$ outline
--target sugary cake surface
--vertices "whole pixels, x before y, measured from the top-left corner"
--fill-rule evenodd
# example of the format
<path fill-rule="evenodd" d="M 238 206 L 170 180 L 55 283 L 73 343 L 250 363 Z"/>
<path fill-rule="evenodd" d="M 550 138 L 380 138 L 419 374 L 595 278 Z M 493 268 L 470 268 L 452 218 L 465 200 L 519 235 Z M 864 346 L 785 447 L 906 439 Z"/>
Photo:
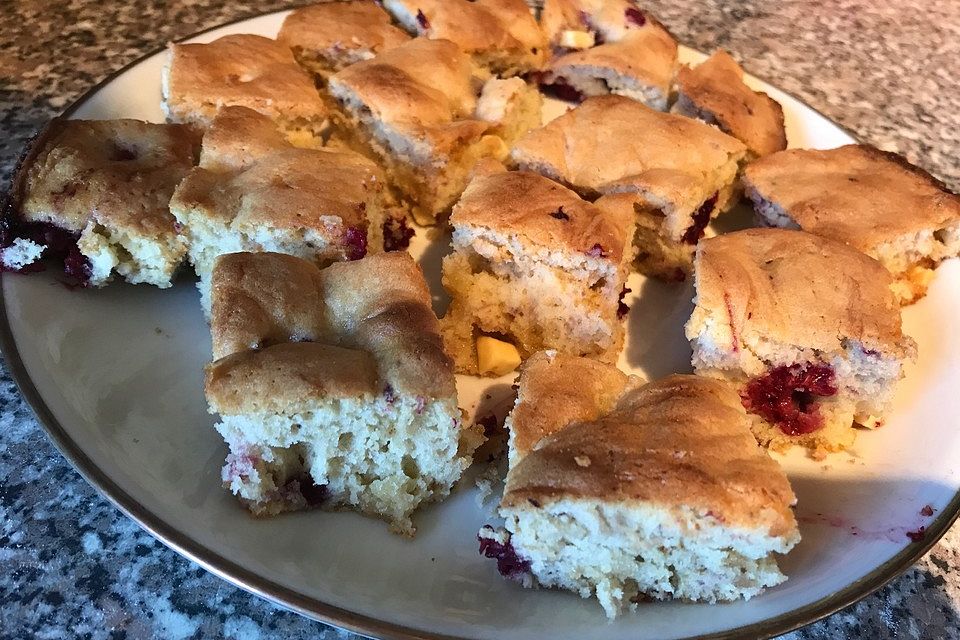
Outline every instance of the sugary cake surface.
<path fill-rule="evenodd" d="M 587 382 L 598 365 L 540 353 L 525 364 L 520 385 L 532 385 L 520 400 L 509 425 L 516 438 L 534 439 L 542 433 L 525 455 L 519 455 L 509 471 L 501 507 L 521 507 L 533 501 L 544 508 L 554 501 L 591 499 L 606 503 L 646 504 L 672 510 L 689 509 L 710 515 L 730 527 L 758 528 L 771 537 L 796 535 L 796 522 L 791 509 L 797 500 L 783 471 L 757 444 L 750 431 L 749 420 L 733 387 L 714 379 L 676 374 L 650 384 L 612 374 L 607 377 L 613 388 Z M 561 373 L 549 371 L 555 362 L 565 369 Z M 554 405 L 557 397 L 568 398 L 557 410 Z M 573 376 L 584 384 L 576 385 L 567 381 Z"/>
<path fill-rule="evenodd" d="M 632 99 L 620 96 L 600 96 L 587 99 L 583 104 L 521 138 L 511 150 L 511 159 L 522 168 L 531 169 L 559 180 L 588 195 L 611 191 L 626 182 L 650 190 L 671 201 L 689 203 L 693 209 L 718 189 L 719 174 L 729 165 L 743 157 L 746 148 L 739 141 L 704 123 L 680 116 L 658 112 Z"/>
<path fill-rule="evenodd" d="M 504 234 L 514 234 L 523 242 L 541 248 L 579 253 L 605 258 L 614 264 L 620 263 L 629 245 L 628 231 L 631 225 L 631 216 L 608 213 L 583 200 L 569 189 L 536 173 L 524 171 L 509 171 L 476 177 L 467 188 L 451 214 L 450 223 L 456 228 L 460 226 L 480 227 Z"/>
<path fill-rule="evenodd" d="M 213 303 L 211 321 L 214 361 L 207 371 L 207 393 L 212 407 L 221 413 L 241 413 L 257 407 L 307 407 L 316 399 L 352 396 L 388 386 L 397 394 L 443 399 L 456 396 L 451 362 L 442 347 L 428 289 L 419 268 L 407 252 L 373 255 L 358 261 L 334 264 L 320 271 L 314 264 L 295 257 L 276 253 L 234 253 L 219 257 L 212 276 Z"/>
<path fill-rule="evenodd" d="M 285 18 L 276 40 L 290 46 L 298 56 L 320 55 L 335 70 L 351 63 L 374 56 L 381 52 L 402 44 L 410 39 L 406 33 L 392 24 L 389 15 L 373 0 L 351 0 L 340 2 L 326 2 L 295 9 Z"/>
<path fill-rule="evenodd" d="M 684 65 L 677 74 L 677 85 L 681 96 L 674 110 L 716 124 L 724 131 L 742 141 L 755 156 L 763 156 L 785 149 L 787 145 L 782 107 L 765 93 L 752 91 L 743 81 L 743 70 L 727 52 L 719 50 L 707 60 L 693 68 Z"/>
<path fill-rule="evenodd" d="M 951 193 L 933 177 L 894 154 L 881 151 L 866 145 L 848 145 L 830 150 L 787 150 L 764 158 L 748 166 L 744 178 L 747 193 L 757 205 L 766 200 L 781 208 L 792 221 L 805 231 L 838 240 L 871 254 L 881 245 L 916 233 L 944 228 L 960 222 L 960 196 Z"/>
<path fill-rule="evenodd" d="M 882 353 L 885 357 L 902 358 L 908 351 L 902 330 L 899 308 L 889 287 L 892 277 L 877 261 L 839 242 L 798 231 L 775 229 L 752 229 L 722 235 L 702 241 L 698 247 L 696 275 L 696 308 L 687 326 L 688 336 L 698 335 L 704 330 L 710 330 L 718 345 L 762 355 L 776 345 L 789 345 L 822 353 L 825 357 L 844 352 L 852 341 L 866 349 Z"/>
<path fill-rule="evenodd" d="M 540 66 L 546 56 L 546 41 L 528 5 L 521 0 L 384 0 L 384 6 L 407 30 L 419 36 L 453 41 L 464 52 L 474 55 L 478 62 L 498 72 L 513 74 Z"/>
<path fill-rule="evenodd" d="M 24 170 L 21 192 L 20 215 L 26 222 L 45 222 L 79 234 L 92 218 L 116 228 L 138 235 L 172 234 L 174 221 L 167 208 L 174 187 L 194 164 L 200 137 L 186 126 L 147 123 L 135 120 L 86 121 L 57 119 L 51 123 L 39 141 L 33 161 Z"/>
<path fill-rule="evenodd" d="M 272 118 L 290 123 L 299 120 L 315 123 L 324 119 L 327 110 L 309 74 L 298 66 L 288 45 L 265 37 L 247 34 L 236 34 L 222 37 L 210 43 L 169 44 L 169 60 L 163 76 L 164 107 L 170 120 L 208 125 L 220 107 L 232 105 L 246 106 Z"/>
<path fill-rule="evenodd" d="M 245 169 L 261 158 L 276 152 L 289 150 L 294 148 L 272 120 L 256 111 L 243 106 L 229 106 L 221 108 L 203 135 L 199 166 L 212 171 L 225 172 Z"/>

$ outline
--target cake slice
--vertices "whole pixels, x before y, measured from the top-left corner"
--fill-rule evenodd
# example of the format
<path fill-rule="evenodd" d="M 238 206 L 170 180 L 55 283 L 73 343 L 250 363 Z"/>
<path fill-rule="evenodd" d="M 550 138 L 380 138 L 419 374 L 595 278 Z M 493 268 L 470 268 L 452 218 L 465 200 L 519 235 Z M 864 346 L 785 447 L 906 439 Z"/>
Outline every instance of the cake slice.
<path fill-rule="evenodd" d="M 787 144 L 782 107 L 765 93 L 753 91 L 743 82 L 743 70 L 727 52 L 720 50 L 695 68 L 683 66 L 677 75 L 678 98 L 671 110 L 682 115 L 697 118 L 714 125 L 743 142 L 747 147 L 751 159 L 767 155 L 785 149 Z"/>
<path fill-rule="evenodd" d="M 349 150 L 305 149 L 292 146 L 268 118 L 244 107 L 223 109 L 204 136 L 200 166 L 192 170 L 177 188 L 169 205 L 188 248 L 189 259 L 200 278 L 199 285 L 204 310 L 209 310 L 209 277 L 218 255 L 240 251 L 271 251 L 299 256 L 323 267 L 335 261 L 361 259 L 368 251 L 377 252 L 384 247 L 384 229 L 396 223 L 380 169 L 370 160 Z"/>
<path fill-rule="evenodd" d="M 520 169 L 535 171 L 570 187 L 588 199 L 611 193 L 633 193 L 650 219 L 641 224 L 657 227 L 657 240 L 670 248 L 661 252 L 655 244 L 637 246 L 638 253 L 656 253 L 659 267 L 647 274 L 673 279 L 677 272 L 688 273 L 691 267 L 693 251 L 710 220 L 734 204 L 737 172 L 746 152 L 744 145 L 737 140 L 704 123 L 677 115 L 658 112 L 634 100 L 619 95 L 588 98 L 584 103 L 540 128 L 529 132 L 516 143 L 510 153 L 511 162 Z"/>
<path fill-rule="evenodd" d="M 389 50 L 372 59 L 354 64 L 329 77 L 328 89 L 343 111 L 335 116 L 338 138 L 378 159 L 387 173 L 390 183 L 395 186 L 419 224 L 433 224 L 439 215 L 447 212 L 467 184 L 471 170 L 480 159 L 488 157 L 505 158 L 507 150 L 499 136 L 486 135 L 492 124 L 474 117 L 479 89 L 470 58 L 449 41 L 418 38 Z"/>
<path fill-rule="evenodd" d="M 565 588 L 585 598 L 595 595 L 610 619 L 644 601 L 670 599 L 713 603 L 750 598 L 786 579 L 777 566 L 776 554 L 786 554 L 801 539 L 791 507 L 797 502 L 784 472 L 755 442 L 735 389 L 718 380 L 679 374 L 648 384 L 595 361 L 546 352 L 536 354 L 522 366 L 517 403 L 508 418 L 511 455 L 506 485 L 499 509 L 505 528 L 484 527 L 479 535 L 481 553 L 496 560 L 501 574 L 528 587 Z"/>
<path fill-rule="evenodd" d="M 696 306 L 685 328 L 693 350 L 693 366 L 698 374 L 728 380 L 738 388 L 746 408 L 756 417 L 752 428 L 761 444 L 780 450 L 796 444 L 808 448 L 815 457 L 851 447 L 855 437 L 854 423 L 871 428 L 882 423 L 905 363 L 915 356 L 915 343 L 902 333 L 900 311 L 890 287 L 891 276 L 877 261 L 840 242 L 799 231 L 776 229 L 751 229 L 710 238 L 699 244 L 695 265 Z"/>
<path fill-rule="evenodd" d="M 563 100 L 578 102 L 592 96 L 615 94 L 635 99 L 656 110 L 666 111 L 672 82 L 677 66 L 677 43 L 661 25 L 638 10 L 638 21 L 618 40 L 601 44 L 582 50 L 576 50 L 556 56 L 545 67 L 539 78 L 541 89 L 547 93 Z"/>
<path fill-rule="evenodd" d="M 291 48 L 298 62 L 307 70 L 323 78 L 351 64 L 372 58 L 379 53 L 404 43 L 411 38 L 405 32 L 392 24 L 390 17 L 375 0 L 349 0 L 337 2 L 325 2 L 295 9 L 285 18 L 276 40 Z"/>
<path fill-rule="evenodd" d="M 185 239 L 179 234 L 168 206 L 175 187 L 196 162 L 200 136 L 186 126 L 148 123 L 131 119 L 94 121 L 57 119 L 52 121 L 26 151 L 16 172 L 10 194 L 11 207 L 5 212 L 0 257 L 4 270 L 29 271 L 41 268 L 37 261 L 44 257 L 62 261 L 66 273 L 85 286 L 105 286 L 117 273 L 130 283 L 145 283 L 167 288 L 186 252 Z"/>
<path fill-rule="evenodd" d="M 213 274 L 212 313 L 213 361 L 206 369 L 206 395 L 212 412 L 220 414 L 216 427 L 231 449 L 222 472 L 223 483 L 254 515 L 265 516 L 313 507 L 354 509 L 387 520 L 395 532 L 413 535 L 412 512 L 424 503 L 444 498 L 466 468 L 482 436 L 462 424 L 451 361 L 444 353 L 423 274 L 407 253 L 379 254 L 319 270 L 312 262 L 278 253 L 230 253 L 217 259 Z"/>
<path fill-rule="evenodd" d="M 443 284 L 452 300 L 442 324 L 447 345 L 459 372 L 475 374 L 488 367 L 479 367 L 477 336 L 490 336 L 514 344 L 523 358 L 546 347 L 574 355 L 587 355 L 615 363 L 624 341 L 624 329 L 619 317 L 619 298 L 626 280 L 631 257 L 633 214 L 618 217 L 580 199 L 575 193 L 550 180 L 531 172 L 500 172 L 477 176 L 470 184 L 451 214 L 453 252 L 443 260 Z"/>
<path fill-rule="evenodd" d="M 606 43 L 622 41 L 632 30 L 641 29 L 653 22 L 663 28 L 649 13 L 640 9 L 634 0 L 544 0 L 540 20 L 540 25 L 555 55 L 561 55 L 572 50 L 582 50 Z"/>
<path fill-rule="evenodd" d="M 475 109 L 475 117 L 492 125 L 488 133 L 498 137 L 509 145 L 531 130 L 540 127 L 542 123 L 543 96 L 535 87 L 528 84 L 517 76 L 505 79 L 492 78 L 484 84 Z"/>
<path fill-rule="evenodd" d="M 520 74 L 539 68 L 546 58 L 546 41 L 529 6 L 522 0 L 383 0 L 383 6 L 411 34 L 428 38 L 450 40 L 473 58 L 476 63 L 497 75 L 506 77 Z"/>
<path fill-rule="evenodd" d="M 931 175 L 897 155 L 865 145 L 849 145 L 830 150 L 788 150 L 768 156 L 750 165 L 743 177 L 746 193 L 753 202 L 759 222 L 764 225 L 799 229 L 843 242 L 879 260 L 892 273 L 894 291 L 900 304 L 909 304 L 924 296 L 935 269 L 943 260 L 960 255 L 960 197 Z"/>
<path fill-rule="evenodd" d="M 223 106 L 245 106 L 273 119 L 291 140 L 301 146 L 321 146 L 327 122 L 327 107 L 315 87 L 312 77 L 298 65 L 288 45 L 265 37 L 247 34 L 235 34 L 222 37 L 209 43 L 169 44 L 169 58 L 161 75 L 162 107 L 169 121 L 208 127 Z"/>

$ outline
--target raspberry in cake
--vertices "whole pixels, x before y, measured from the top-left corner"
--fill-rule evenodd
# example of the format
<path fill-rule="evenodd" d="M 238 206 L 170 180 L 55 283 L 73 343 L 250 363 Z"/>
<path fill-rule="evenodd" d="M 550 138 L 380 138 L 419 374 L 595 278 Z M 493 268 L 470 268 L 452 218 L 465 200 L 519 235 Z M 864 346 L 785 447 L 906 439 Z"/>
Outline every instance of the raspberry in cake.
<path fill-rule="evenodd" d="M 200 137 L 187 126 L 148 123 L 136 120 L 67 120 L 58 118 L 52 121 L 30 146 L 15 174 L 0 260 L 8 271 L 29 271 L 41 268 L 37 261 L 43 256 L 63 261 L 65 271 L 86 286 L 104 286 L 117 274 L 129 282 L 168 287 L 186 252 L 185 239 L 179 234 L 168 206 L 173 190 L 196 162 Z"/>
<path fill-rule="evenodd" d="M 323 78 L 351 64 L 372 58 L 379 53 L 404 43 L 411 38 L 405 32 L 392 24 L 389 16 L 375 0 L 349 0 L 340 2 L 326 2 L 295 9 L 285 18 L 277 37 L 278 41 L 290 47 L 299 63 L 307 70 Z"/>
<path fill-rule="evenodd" d="M 562 99 L 578 102 L 592 96 L 612 94 L 625 96 L 639 101 L 656 110 L 666 111 L 671 85 L 677 65 L 677 43 L 657 21 L 644 19 L 639 26 L 629 25 L 622 38 L 580 50 L 575 50 L 555 56 L 538 76 L 541 88 L 547 93 Z"/>
<path fill-rule="evenodd" d="M 301 146 L 319 146 L 327 123 L 327 107 L 315 87 L 312 77 L 298 65 L 288 45 L 265 37 L 247 34 L 237 34 L 222 37 L 209 43 L 169 44 L 169 59 L 162 70 L 162 107 L 169 121 L 195 124 L 204 127 L 209 126 L 219 109 L 226 106 L 244 106 L 264 114 L 276 122 L 291 141 Z"/>
<path fill-rule="evenodd" d="M 473 63 L 451 41 L 417 38 L 366 61 L 356 63 L 331 76 L 328 83 L 329 90 L 343 111 L 334 116 L 337 137 L 377 158 L 419 223 L 432 225 L 439 215 L 447 212 L 467 184 L 471 170 L 481 158 L 506 156 L 506 147 L 499 137 L 487 134 L 492 124 L 476 118 L 477 96 Z M 510 128 L 509 123 L 500 123 L 502 127 Z"/>
<path fill-rule="evenodd" d="M 734 204 L 737 172 L 747 150 L 738 140 L 704 123 L 677 115 L 658 112 L 634 100 L 621 96 L 602 96 L 589 99 L 574 109 L 522 137 L 511 150 L 511 161 L 521 169 L 535 171 L 569 186 L 588 199 L 610 193 L 631 193 L 637 196 L 638 210 L 644 214 L 637 226 L 657 230 L 649 244 L 637 244 L 638 255 L 655 254 L 647 274 L 675 280 L 675 274 L 690 272 L 694 249 L 710 220 Z"/>
<path fill-rule="evenodd" d="M 695 263 L 696 306 L 685 328 L 693 350 L 693 366 L 698 374 L 727 380 L 736 386 L 747 410 L 755 417 L 752 430 L 762 445 L 781 450 L 793 445 L 806 446 L 815 457 L 851 447 L 855 439 L 854 423 L 871 428 L 884 418 L 905 364 L 916 353 L 913 341 L 902 333 L 900 311 L 890 287 L 891 277 L 879 262 L 842 243 L 800 231 L 776 229 L 755 229 L 716 236 L 699 243 Z"/>
<path fill-rule="evenodd" d="M 843 242 L 879 260 L 893 275 L 893 289 L 900 304 L 909 304 L 924 296 L 935 269 L 943 260 L 960 255 L 960 197 L 931 175 L 897 155 L 865 145 L 849 145 L 829 150 L 788 150 L 768 156 L 748 166 L 743 179 L 746 193 L 753 202 L 758 220 L 762 225 L 798 229 Z"/>
<path fill-rule="evenodd" d="M 395 221 L 380 169 L 369 159 L 348 150 L 308 149 L 293 147 L 267 117 L 241 106 L 223 109 L 204 136 L 200 166 L 193 169 L 177 188 L 169 205 L 188 246 L 188 256 L 198 275 L 203 307 L 209 311 L 209 287 L 211 271 L 218 255 L 240 251 L 270 251 L 299 256 L 322 266 L 341 260 L 356 260 L 371 252 L 379 252 L 384 244 L 383 229 L 399 222 Z"/>
<path fill-rule="evenodd" d="M 504 528 L 484 527 L 479 534 L 481 553 L 496 560 L 500 573 L 524 586 L 567 589 L 585 597 L 595 596 L 610 618 L 649 599 L 719 602 L 750 598 L 786 579 L 777 566 L 777 555 L 787 553 L 801 539 L 792 509 L 796 499 L 783 471 L 756 443 L 736 390 L 724 381 L 680 374 L 647 384 L 610 366 L 591 360 L 541 351 L 521 366 L 518 401 L 506 421 L 510 432 L 510 465 L 499 512 L 505 521 Z"/>
<path fill-rule="evenodd" d="M 618 317 L 619 296 L 626 279 L 631 257 L 632 211 L 622 217 L 581 200 L 573 191 L 532 172 L 500 172 L 477 176 L 470 184 L 451 214 L 453 252 L 443 260 L 443 283 L 451 298 L 451 305 L 442 322 L 445 340 L 459 372 L 478 374 L 478 336 L 492 336 L 513 343 L 523 358 L 546 347 L 574 355 L 587 355 L 615 363 L 623 344 L 624 328 Z"/>
<path fill-rule="evenodd" d="M 546 58 L 546 41 L 529 6 L 522 0 L 383 0 L 384 7 L 411 34 L 432 39 L 445 39 L 453 42 L 479 65 L 500 76 L 513 76 L 539 68 Z"/>
<path fill-rule="evenodd" d="M 747 147 L 751 159 L 767 155 L 785 149 L 787 144 L 782 107 L 766 94 L 752 90 L 743 81 L 743 70 L 727 52 L 720 50 L 695 68 L 683 66 L 677 75 L 678 98 L 671 110 L 676 113 L 696 118 L 717 126 L 723 131 L 742 141 Z"/>
<path fill-rule="evenodd" d="M 544 0 L 540 20 L 540 25 L 555 55 L 561 55 L 572 50 L 582 50 L 606 43 L 622 41 L 631 31 L 642 29 L 652 23 L 656 24 L 665 29 L 653 16 L 639 8 L 634 0 Z"/>
<path fill-rule="evenodd" d="M 353 509 L 388 520 L 394 532 L 414 534 L 411 514 L 420 504 L 444 498 L 470 463 L 473 451 L 483 438 L 477 429 L 463 425 L 457 400 L 452 363 L 444 353 L 424 276 L 408 253 L 385 253 L 320 269 L 312 262 L 278 253 L 234 253 L 218 257 L 213 271 L 212 310 L 213 362 L 206 368 L 206 395 L 212 412 L 220 414 L 217 429 L 231 448 L 222 472 L 223 483 L 258 517 L 313 507 Z"/>

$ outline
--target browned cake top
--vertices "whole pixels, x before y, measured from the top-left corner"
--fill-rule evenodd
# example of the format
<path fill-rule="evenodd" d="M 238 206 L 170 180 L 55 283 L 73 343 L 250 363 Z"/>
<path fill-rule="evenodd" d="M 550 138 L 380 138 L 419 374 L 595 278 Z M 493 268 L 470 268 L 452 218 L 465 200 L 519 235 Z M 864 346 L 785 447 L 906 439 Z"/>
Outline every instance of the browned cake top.
<path fill-rule="evenodd" d="M 213 410 L 226 414 L 266 410 L 288 412 L 299 410 L 315 399 L 357 396 L 372 393 L 415 395 L 427 398 L 449 398 L 455 395 L 452 363 L 444 353 L 427 286 L 421 271 L 409 254 L 397 252 L 372 255 L 358 261 L 337 263 L 320 271 L 313 263 L 289 255 L 272 253 L 234 253 L 218 257 L 212 276 L 211 326 L 214 362 L 207 367 L 207 396 Z"/>
<path fill-rule="evenodd" d="M 325 2 L 296 9 L 285 18 L 277 38 L 289 47 L 312 51 L 322 51 L 335 50 L 344 52 L 360 49 L 376 54 L 404 43 L 411 38 L 406 33 L 392 24 L 389 15 L 373 0 L 352 0 L 340 2 Z"/>
<path fill-rule="evenodd" d="M 729 322 L 735 348 L 776 343 L 817 350 L 828 356 L 845 350 L 847 341 L 855 341 L 886 356 L 903 357 L 906 352 L 899 307 L 890 288 L 891 276 L 877 261 L 842 243 L 799 231 L 776 229 L 753 229 L 721 235 L 699 243 L 695 264 L 697 297 L 694 317 L 709 317 Z"/>
<path fill-rule="evenodd" d="M 522 137 L 510 152 L 513 161 L 561 180 L 583 193 L 599 193 L 613 183 L 632 177 L 641 182 L 667 180 L 684 183 L 687 190 L 710 181 L 722 166 L 745 155 L 745 147 L 737 140 L 704 123 L 678 115 L 658 112 L 630 98 L 611 95 L 590 98 L 574 109 Z"/>
<path fill-rule="evenodd" d="M 313 121 L 322 119 L 327 111 L 310 75 L 298 66 L 289 47 L 285 44 L 257 35 L 237 34 L 222 37 L 210 43 L 170 44 L 165 94 L 171 118 L 176 121 L 190 121 L 208 124 L 220 107 L 232 105 L 245 106 L 276 119 L 303 119 Z"/>
<path fill-rule="evenodd" d="M 699 111 L 710 113 L 721 129 L 745 143 L 756 156 L 763 156 L 786 148 L 787 144 L 782 107 L 765 93 L 752 91 L 743 81 L 743 71 L 736 62 L 727 52 L 720 50 L 695 68 L 683 67 L 677 74 L 678 89 Z"/>
<path fill-rule="evenodd" d="M 619 41 L 633 30 L 642 29 L 650 23 L 660 25 L 652 16 L 640 10 L 634 0 L 544 0 L 541 16 L 541 27 L 552 45 L 560 47 L 562 32 L 567 31 L 579 31 L 590 32 L 598 36 L 596 41 L 611 42 Z"/>
<path fill-rule="evenodd" d="M 803 230 L 842 241 L 869 253 L 881 244 L 925 230 L 935 230 L 960 220 L 960 196 L 951 193 L 933 177 L 894 154 L 881 151 L 866 145 L 849 145 L 830 150 L 788 150 L 771 155 L 749 165 L 745 173 L 745 186 L 753 199 L 761 198 L 781 207 Z"/>
<path fill-rule="evenodd" d="M 632 209 L 627 217 L 618 211 L 607 211 L 581 199 L 575 192 L 538 174 L 524 171 L 492 173 L 475 177 L 468 186 L 453 210 L 450 221 L 454 227 L 465 225 L 487 228 L 499 233 L 516 234 L 524 241 L 545 248 L 585 253 L 593 257 L 603 257 L 618 265 L 631 239 L 627 237 L 632 220 Z"/>
<path fill-rule="evenodd" d="M 261 157 L 279 151 L 293 148 L 284 135 L 270 118 L 246 107 L 233 106 L 222 108 L 203 135 L 199 166 L 203 168 L 218 171 L 238 170 L 248 167 Z"/>
<path fill-rule="evenodd" d="M 750 431 L 748 417 L 734 388 L 716 379 L 677 374 L 647 385 L 626 377 L 609 365 L 558 355 L 552 359 L 541 353 L 528 361 L 521 374 L 519 403 L 512 416 L 513 437 L 532 443 L 509 471 L 502 505 L 506 507 L 541 507 L 558 500 L 585 499 L 611 503 L 647 504 L 670 509 L 687 508 L 732 526 L 766 528 L 770 535 L 785 535 L 797 529 L 791 507 L 797 501 L 783 471 L 757 444 Z"/>
<path fill-rule="evenodd" d="M 14 194 L 19 201 L 19 213 L 25 221 L 50 223 L 73 232 L 80 232 L 92 218 L 118 232 L 155 237 L 173 232 L 175 220 L 167 208 L 174 189 L 195 163 L 199 145 L 199 135 L 184 125 L 153 124 L 130 119 L 95 121 L 55 119 L 37 139 L 18 175 Z"/>

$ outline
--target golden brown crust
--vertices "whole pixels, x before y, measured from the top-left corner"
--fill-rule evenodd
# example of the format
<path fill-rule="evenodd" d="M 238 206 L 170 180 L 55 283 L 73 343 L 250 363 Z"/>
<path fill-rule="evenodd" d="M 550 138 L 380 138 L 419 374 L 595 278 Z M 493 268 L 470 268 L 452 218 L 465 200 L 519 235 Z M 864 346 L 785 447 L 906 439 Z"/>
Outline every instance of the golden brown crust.
<path fill-rule="evenodd" d="M 336 69 L 354 60 L 359 55 L 372 56 L 402 44 L 411 38 L 403 31 L 392 25 L 388 14 L 373 0 L 353 0 L 340 2 L 325 2 L 296 9 L 285 18 L 276 39 L 296 51 L 313 53 L 328 59 Z"/>
<path fill-rule="evenodd" d="M 583 200 L 574 192 L 536 173 L 520 171 L 480 175 L 472 180 L 451 214 L 450 222 L 452 226 L 467 225 L 488 228 L 500 233 L 515 234 L 527 241 L 549 249 L 559 249 L 576 252 L 601 254 L 615 264 L 619 264 L 631 240 L 627 235 L 632 223 L 632 215 L 624 215 L 622 211 L 601 209 Z"/>
<path fill-rule="evenodd" d="M 562 499 L 591 499 L 609 503 L 650 504 L 670 509 L 688 508 L 731 526 L 762 527 L 775 537 L 797 530 L 791 507 L 797 501 L 783 472 L 758 446 L 749 429 L 749 419 L 734 388 L 722 382 L 690 375 L 674 375 L 646 385 L 628 384 L 608 409 L 597 406 L 611 401 L 598 402 L 581 416 L 573 413 L 571 422 L 540 441 L 509 472 L 502 507 L 541 506 Z M 579 402 L 591 406 L 595 392 L 591 386 L 578 386 L 563 382 L 553 387 L 548 381 L 528 398 L 542 413 L 552 414 L 557 397 L 581 396 Z M 525 371 L 520 383 L 522 392 L 535 373 Z"/>
<path fill-rule="evenodd" d="M 511 159 L 523 168 L 530 168 L 560 180 L 588 196 L 606 191 L 610 185 L 630 176 L 643 183 L 650 173 L 666 171 L 687 178 L 690 184 L 703 184 L 706 176 L 714 174 L 733 159 L 742 158 L 746 150 L 739 141 L 701 122 L 677 115 L 657 112 L 630 98 L 611 95 L 590 98 L 577 107 L 539 129 L 533 130 L 520 139 L 511 151 Z"/>
<path fill-rule="evenodd" d="M 199 166 L 213 171 L 239 170 L 248 167 L 261 157 L 277 151 L 293 148 L 291 144 L 271 119 L 247 107 L 235 106 L 223 108 L 219 111 L 208 129 L 204 132 Z"/>
<path fill-rule="evenodd" d="M 633 0 L 544 0 L 540 21 L 541 27 L 552 46 L 563 47 L 562 37 L 563 31 L 578 31 L 594 33 L 602 42 L 616 42 L 626 37 L 632 30 L 641 29 L 650 24 L 664 27 L 648 13 L 640 11 Z"/>
<path fill-rule="evenodd" d="M 139 236 L 156 237 L 173 233 L 175 221 L 168 208 L 169 201 L 175 187 L 195 163 L 199 147 L 199 135 L 187 126 L 148 123 L 129 119 L 94 121 L 55 119 L 37 141 L 29 157 L 18 172 L 17 198 L 20 218 L 26 222 L 46 222 L 78 234 L 92 219 L 118 232 Z"/>
<path fill-rule="evenodd" d="M 677 74 L 677 83 L 682 99 L 686 99 L 699 111 L 712 117 L 721 129 L 745 143 L 750 151 L 757 156 L 763 156 L 785 149 L 787 144 L 782 107 L 765 93 L 752 91 L 743 81 L 743 70 L 727 52 L 720 50 L 695 68 L 683 66 Z"/>
<path fill-rule="evenodd" d="M 849 145 L 830 150 L 789 150 L 771 155 L 749 165 L 743 178 L 750 198 L 767 200 L 780 207 L 805 231 L 842 241 L 870 254 L 878 245 L 921 231 L 941 228 L 960 219 L 960 196 L 949 192 L 939 181 L 895 154 L 887 153 L 866 145 Z"/>
<path fill-rule="evenodd" d="M 193 122 L 207 126 L 220 107 L 233 105 L 248 107 L 276 120 L 295 120 L 320 121 L 326 116 L 326 107 L 315 87 L 311 76 L 298 66 L 288 46 L 268 38 L 246 34 L 236 34 L 222 37 L 210 43 L 170 44 L 165 99 L 169 119 L 179 122 Z"/>
<path fill-rule="evenodd" d="M 547 65 L 546 70 L 554 75 L 561 76 L 579 72 L 589 73 L 590 68 L 606 69 L 625 77 L 638 80 L 641 84 L 659 88 L 665 97 L 669 92 L 670 84 L 673 78 L 677 60 L 677 44 L 667 32 L 655 24 L 649 23 L 642 28 L 629 30 L 622 39 L 586 49 L 565 54 L 555 58 Z"/>
<path fill-rule="evenodd" d="M 842 243 L 799 231 L 776 229 L 751 229 L 709 238 L 699 243 L 695 265 L 697 293 L 695 317 L 710 317 L 729 320 L 735 349 L 773 343 L 816 350 L 827 356 L 845 351 L 847 341 L 860 342 L 864 349 L 878 351 L 886 357 L 903 358 L 906 352 L 899 307 L 890 289 L 891 275 L 877 261 Z"/>
<path fill-rule="evenodd" d="M 302 341 L 335 345 L 355 351 L 360 365 L 369 357 L 374 363 L 378 392 L 389 385 L 395 393 L 441 399 L 455 396 L 452 363 L 443 351 L 427 285 L 419 268 L 408 253 L 376 254 L 357 261 L 338 263 L 320 271 L 310 262 L 281 253 L 235 253 L 218 257 L 212 276 L 211 329 L 215 362 L 209 367 L 215 371 L 222 361 L 279 344 Z M 276 384 L 273 393 L 291 406 L 299 402 L 296 393 Z M 345 385 L 341 388 L 334 385 L 324 388 L 330 398 L 350 394 L 358 387 Z M 228 386 L 215 387 L 219 398 L 234 393 Z M 348 380 L 357 380 L 355 372 L 344 371 Z M 269 369 L 264 365 L 259 376 L 268 377 Z M 248 354 L 253 367 L 261 361 Z M 346 370 L 349 363 L 339 360 Z"/>

